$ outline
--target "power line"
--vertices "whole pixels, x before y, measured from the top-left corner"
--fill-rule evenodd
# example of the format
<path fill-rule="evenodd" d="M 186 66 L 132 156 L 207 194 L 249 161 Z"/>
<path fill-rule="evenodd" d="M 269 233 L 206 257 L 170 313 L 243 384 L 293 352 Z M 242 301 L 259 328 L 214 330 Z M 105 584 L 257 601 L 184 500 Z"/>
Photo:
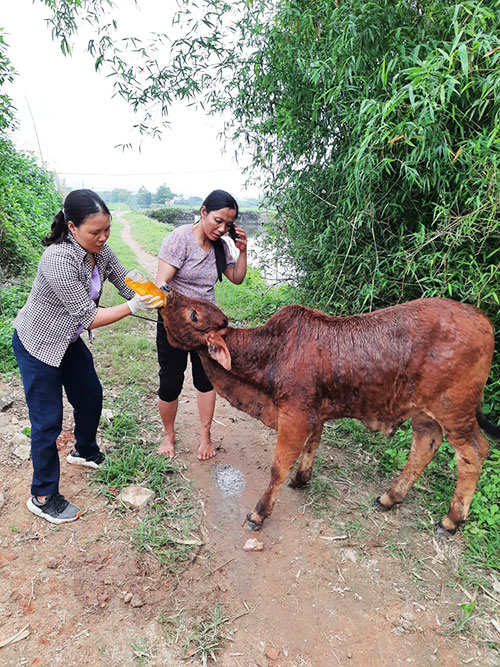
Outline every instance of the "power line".
<path fill-rule="evenodd" d="M 185 175 L 190 174 L 213 173 L 233 171 L 242 171 L 238 168 L 227 168 L 225 169 L 200 170 L 161 172 L 137 172 L 129 173 L 130 172 L 115 173 L 79 172 L 66 172 L 55 169 L 59 175 L 98 176 L 138 176 L 167 175 Z"/>

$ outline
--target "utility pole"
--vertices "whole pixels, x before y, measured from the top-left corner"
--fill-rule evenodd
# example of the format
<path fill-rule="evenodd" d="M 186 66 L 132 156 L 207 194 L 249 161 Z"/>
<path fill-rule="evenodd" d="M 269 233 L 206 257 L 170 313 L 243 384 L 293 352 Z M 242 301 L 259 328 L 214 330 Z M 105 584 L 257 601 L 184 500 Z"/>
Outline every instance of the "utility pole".
<path fill-rule="evenodd" d="M 41 167 L 45 169 L 45 166 L 42 152 L 36 125 L 27 97 L 25 96 L 26 103 L 28 107 L 29 111 L 32 121 L 37 141 L 40 155 L 41 163 Z"/>

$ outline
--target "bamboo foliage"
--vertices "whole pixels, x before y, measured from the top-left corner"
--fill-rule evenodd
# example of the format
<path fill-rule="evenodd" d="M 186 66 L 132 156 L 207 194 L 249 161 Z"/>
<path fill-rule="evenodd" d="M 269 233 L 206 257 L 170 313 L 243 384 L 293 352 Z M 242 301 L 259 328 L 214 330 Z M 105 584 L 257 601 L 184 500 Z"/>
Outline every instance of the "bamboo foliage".
<path fill-rule="evenodd" d="M 477 303 L 496 316 L 500 297 L 495 275 L 499 260 L 498 194 L 499 64 L 498 37 L 499 3 L 375 2 L 281 2 L 274 22 L 260 38 L 260 49 L 254 51 L 252 72 L 242 71 L 237 81 L 236 133 L 254 146 L 256 163 L 267 168 L 267 192 L 282 215 L 276 239 L 285 234 L 287 253 L 305 269 L 304 290 L 319 303 L 337 310 L 366 309 L 418 296 L 438 294 Z"/>

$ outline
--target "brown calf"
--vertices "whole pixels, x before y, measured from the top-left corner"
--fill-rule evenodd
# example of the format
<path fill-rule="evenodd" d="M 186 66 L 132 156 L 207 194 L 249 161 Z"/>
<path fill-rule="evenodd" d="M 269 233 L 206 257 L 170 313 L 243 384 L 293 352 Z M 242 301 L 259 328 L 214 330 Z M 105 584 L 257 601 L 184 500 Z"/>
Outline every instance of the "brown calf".
<path fill-rule="evenodd" d="M 358 418 L 369 430 L 380 430 L 391 436 L 406 419 L 412 419 L 413 439 L 407 465 L 390 488 L 377 500 L 383 510 L 403 501 L 409 490 L 441 445 L 444 431 L 457 456 L 458 480 L 448 514 L 442 519 L 441 526 L 452 533 L 465 520 L 489 446 L 478 425 L 498 437 L 500 430 L 487 422 L 481 412 L 482 393 L 490 370 L 494 345 L 492 325 L 486 316 L 475 307 L 441 298 L 422 299 L 360 315 L 335 317 L 297 305 L 283 307 L 263 326 L 247 329 L 229 327 L 226 316 L 214 304 L 184 296 L 170 289 L 165 307 L 160 310 L 170 343 L 177 347 L 198 351 L 208 376 L 218 393 L 232 404 L 279 432 L 272 465 L 270 484 L 247 519 L 250 528 L 259 529 L 272 511 L 279 488 L 301 455 L 300 463 L 291 485 L 297 487 L 307 484 L 311 476 L 313 460 L 325 421 L 342 417 Z"/>

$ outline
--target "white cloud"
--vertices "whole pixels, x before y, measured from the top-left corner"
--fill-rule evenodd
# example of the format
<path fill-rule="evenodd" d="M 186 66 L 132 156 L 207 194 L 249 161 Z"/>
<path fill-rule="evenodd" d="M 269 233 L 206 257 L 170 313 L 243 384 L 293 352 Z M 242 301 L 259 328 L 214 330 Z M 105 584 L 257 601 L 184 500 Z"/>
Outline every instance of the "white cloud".
<path fill-rule="evenodd" d="M 244 188 L 245 178 L 230 152 L 221 155 L 223 143 L 216 138 L 222 127 L 222 120 L 207 116 L 200 111 L 176 103 L 170 116 L 171 126 L 163 134 L 161 140 L 146 139 L 140 151 L 122 151 L 114 146 L 136 139 L 131 128 L 138 119 L 124 101 L 118 98 L 112 99 L 112 82 L 94 71 L 92 59 L 84 50 L 85 38 L 76 43 L 72 57 L 64 57 L 44 21 L 49 12 L 41 3 L 28 0 L 16 0 L 4 4 L 0 24 L 4 28 L 9 46 L 8 55 L 19 74 L 7 91 L 14 100 L 21 128 L 12 135 L 18 147 L 42 155 L 47 166 L 56 171 L 69 187 L 88 187 L 101 190 L 116 187 L 139 189 L 142 185 L 153 191 L 164 182 L 175 192 L 203 197 L 214 188 L 225 188 L 238 198 L 257 195 L 256 188 Z M 152 30 L 168 31 L 175 2 L 140 1 L 140 12 L 122 0 L 116 14 L 119 24 L 136 36 Z"/>

